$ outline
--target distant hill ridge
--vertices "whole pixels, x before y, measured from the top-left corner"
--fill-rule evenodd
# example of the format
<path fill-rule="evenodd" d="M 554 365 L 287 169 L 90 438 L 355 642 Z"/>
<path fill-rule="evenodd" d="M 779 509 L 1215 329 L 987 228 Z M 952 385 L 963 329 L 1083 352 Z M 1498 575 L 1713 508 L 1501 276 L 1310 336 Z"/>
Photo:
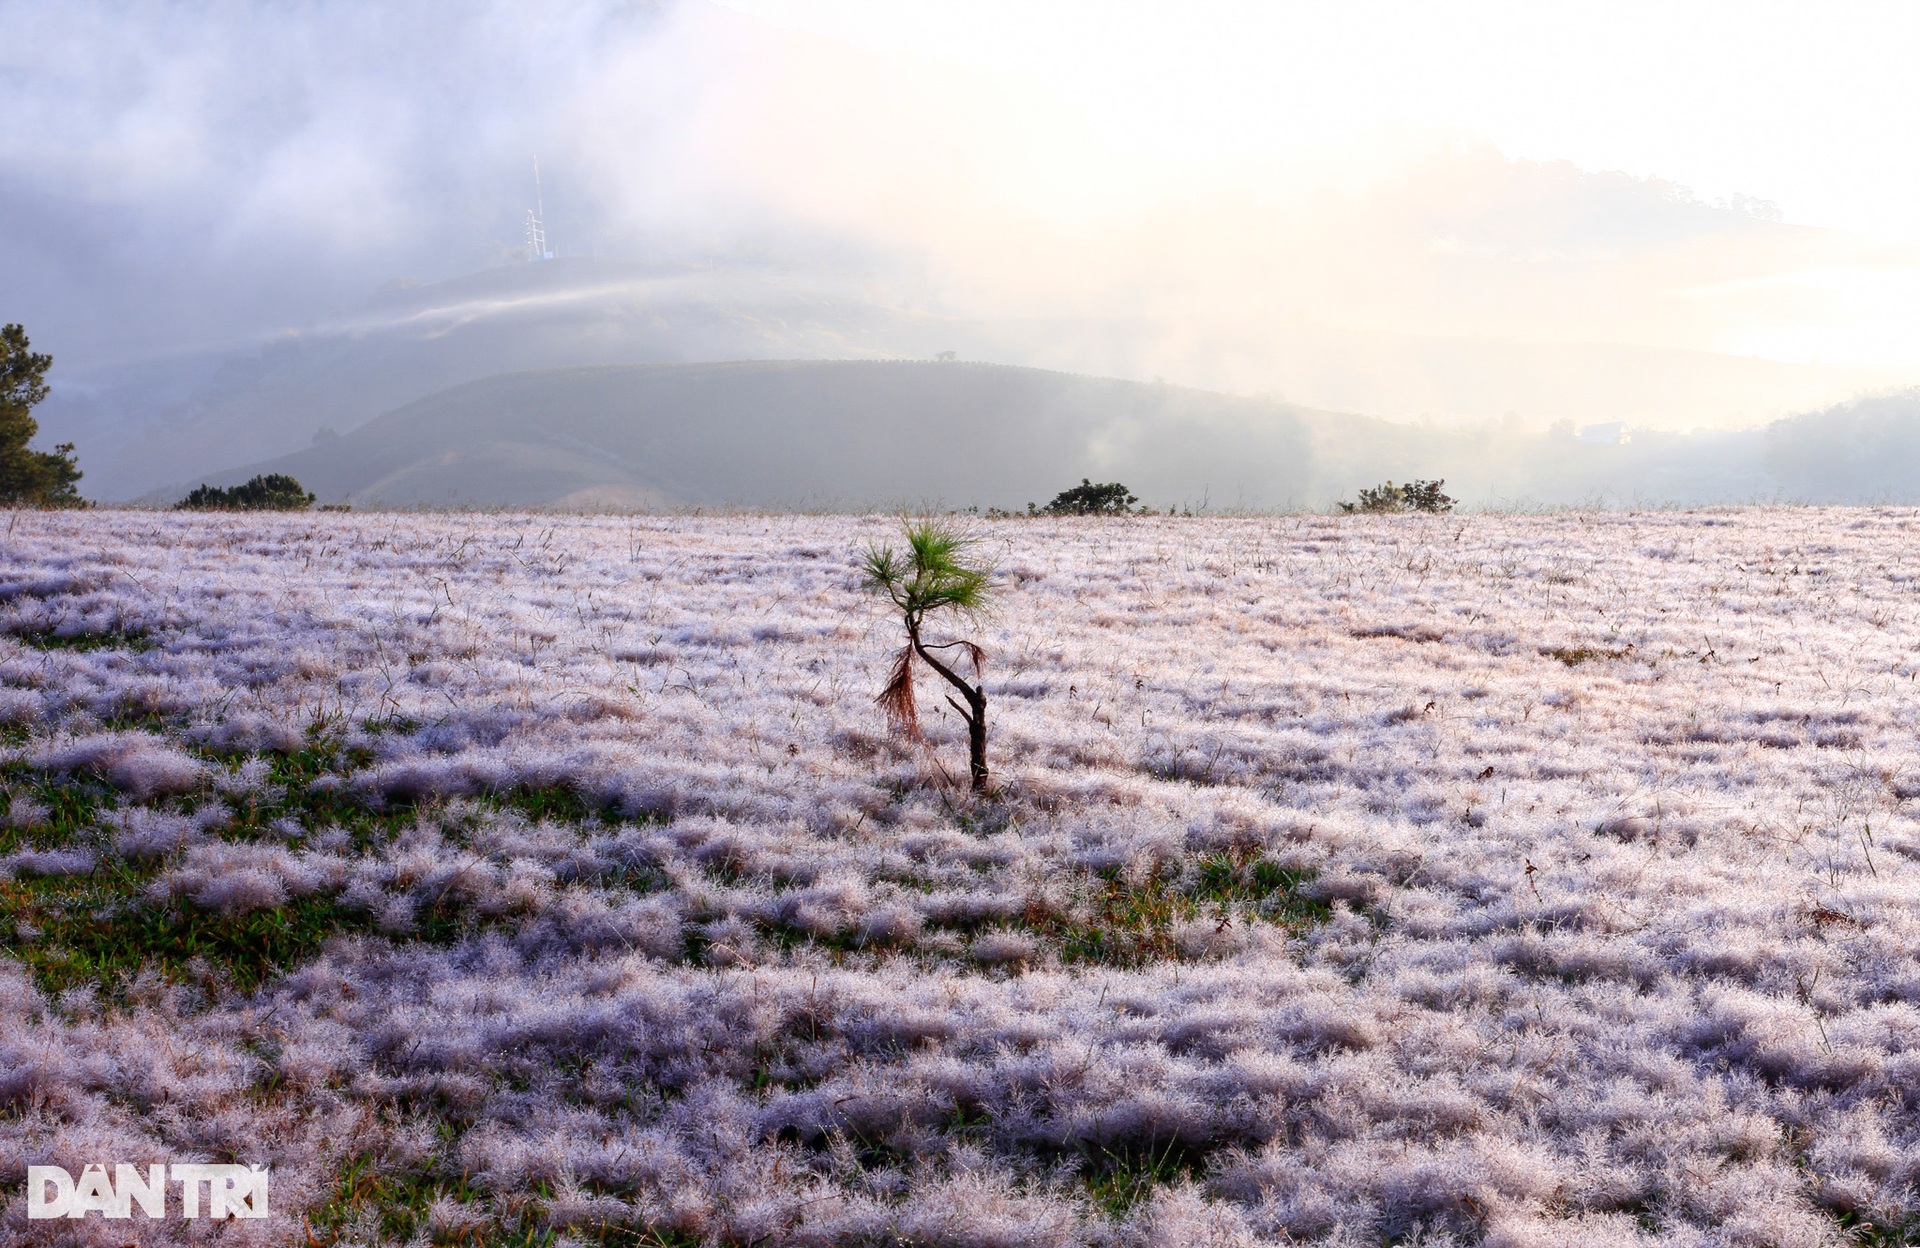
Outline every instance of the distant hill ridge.
<path fill-rule="evenodd" d="M 1319 504 L 1390 475 L 1446 476 L 1470 497 L 1578 502 L 1598 493 L 1700 501 L 1741 496 L 1775 481 L 1753 454 L 1727 459 L 1728 446 L 1712 438 L 1659 442 L 1686 462 L 1653 462 L 1638 434 L 1726 422 L 1731 411 L 1782 412 L 1822 405 L 1882 381 L 1854 371 L 1619 344 L 1495 341 L 1249 323 L 1225 313 L 1158 319 L 1129 315 L 1048 317 L 960 316 L 895 305 L 821 275 L 748 265 L 673 266 L 574 258 L 502 266 L 434 282 L 392 281 L 361 304 L 264 338 L 74 373 L 62 368 L 41 414 L 45 441 L 78 443 L 89 498 L 157 498 L 212 471 L 279 458 L 455 386 L 524 370 L 727 361 L 929 361 L 945 351 L 1096 380 L 1164 373 L 1217 389 L 1291 395 L 1304 406 L 1371 412 L 1382 420 L 1306 420 L 1317 428 L 1310 499 Z M 1180 502 L 1190 490 L 1250 507 L 1300 502 L 1293 467 L 1241 456 L 1273 450 L 1228 440 L 1210 466 L 1168 476 L 1166 501 Z M 1542 431 L 1560 418 L 1578 425 L 1623 420 L 1635 430 L 1635 450 L 1570 459 Z M 1497 429 L 1437 440 L 1417 424 L 1388 425 L 1413 412 L 1470 413 Z M 525 475 L 523 501 L 546 501 L 550 484 L 579 474 L 563 443 L 542 453 L 546 486 Z M 475 503 L 496 502 L 510 475 L 476 469 L 451 489 Z M 864 479 L 821 483 L 849 506 L 874 486 Z M 1099 471 L 1103 442 L 1088 446 L 1087 472 Z M 1775 461 L 1798 483 L 1792 456 Z M 903 464 L 911 490 L 922 466 Z M 732 497 L 731 481 L 709 482 Z"/>
<path fill-rule="evenodd" d="M 691 364 L 601 365 L 516 372 L 455 385 L 302 451 L 209 476 L 219 486 L 265 471 L 289 472 L 324 500 L 400 505 L 853 507 L 915 503 L 1014 507 L 1047 499 L 1082 476 L 1121 480 L 1155 500 L 1255 507 L 1298 504 L 1313 475 L 1311 421 L 1320 414 L 1280 403 L 1177 387 L 995 364 L 903 361 L 753 361 Z"/>
<path fill-rule="evenodd" d="M 1398 423 L 1183 387 L 987 362 L 761 360 L 735 362 L 591 365 L 507 373 L 449 387 L 298 452 L 181 482 L 148 498 L 169 502 L 196 484 L 232 485 L 263 471 L 291 473 L 324 501 L 396 506 L 848 509 L 924 505 L 1022 508 L 1086 478 L 1123 481 L 1151 505 L 1261 510 L 1321 506 L 1385 479 L 1446 478 L 1449 492 L 1473 505 L 1920 501 L 1920 390 L 1890 391 L 1745 431 L 1683 434 L 1638 430 L 1623 445 L 1582 442 L 1567 425 L 1545 434 L 1493 423 L 1470 426 Z"/>

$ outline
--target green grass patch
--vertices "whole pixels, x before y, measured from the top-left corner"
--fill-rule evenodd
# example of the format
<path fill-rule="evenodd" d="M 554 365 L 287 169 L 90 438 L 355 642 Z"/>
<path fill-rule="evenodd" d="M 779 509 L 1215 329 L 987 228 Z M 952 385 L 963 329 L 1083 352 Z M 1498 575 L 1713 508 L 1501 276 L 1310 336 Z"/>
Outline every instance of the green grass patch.
<path fill-rule="evenodd" d="M 313 1244 L 333 1245 L 352 1224 L 371 1222 L 381 1236 L 391 1242 L 407 1242 L 428 1230 L 430 1205 L 446 1197 L 474 1208 L 475 1226 L 469 1234 L 455 1228 L 432 1235 L 430 1241 L 437 1244 L 536 1243 L 543 1241 L 501 1238 L 510 1232 L 485 1214 L 484 1195 L 471 1187 L 465 1174 L 433 1165 L 401 1170 L 383 1170 L 373 1157 L 361 1156 L 348 1159 L 329 1201 L 307 1212 L 308 1241 Z M 481 1239 L 483 1231 L 495 1238 Z"/>
<path fill-rule="evenodd" d="M 145 629 L 132 629 L 64 634 L 47 631 L 19 631 L 8 634 L 27 646 L 44 651 L 61 650 L 84 652 L 113 649 L 142 652 L 153 649 L 157 643 Z"/>
<path fill-rule="evenodd" d="M 1184 872 L 1157 871 L 1143 879 L 1129 880 L 1117 872 L 1102 877 L 1087 912 L 1061 914 L 1030 907 L 1020 925 L 1057 940 L 1065 962 L 1132 967 L 1182 957 L 1175 933 L 1178 924 L 1207 919 L 1224 926 L 1234 921 L 1265 921 L 1297 931 L 1326 919 L 1331 912 L 1327 903 L 1303 896 L 1301 889 L 1312 877 L 1310 872 L 1292 870 L 1242 851 L 1225 851 L 1204 857 Z"/>
<path fill-rule="evenodd" d="M 20 764 L 0 768 L 0 781 L 5 781 L 5 792 L 11 799 L 35 803 L 48 812 L 43 821 L 27 828 L 0 826 L 0 854 L 22 849 L 54 849 L 67 847 L 91 828 L 101 808 L 111 803 L 111 792 L 102 785 L 82 780 L 53 780 L 33 775 Z"/>
<path fill-rule="evenodd" d="M 0 884 L 0 937 L 50 994 L 92 983 L 111 1001 L 144 972 L 217 990 L 249 992 L 316 955 L 335 936 L 381 936 L 376 916 L 328 892 L 245 913 L 218 913 L 181 898 L 149 899 L 150 886 L 174 863 L 122 860 L 107 843 L 101 820 L 121 799 L 110 786 L 86 776 L 45 777 L 16 762 L 0 769 L 0 785 L 44 812 L 28 830 L 0 828 L 0 850 L 89 849 L 100 861 L 87 875 L 16 879 Z M 440 799 L 382 800 L 347 781 L 376 760 L 364 740 L 349 744 L 335 725 L 316 725 L 297 748 L 262 753 L 266 774 L 251 792 L 219 792 L 211 777 L 199 790 L 154 805 L 181 816 L 212 799 L 227 803 L 232 819 L 216 833 L 229 842 L 278 844 L 296 853 L 318 843 L 341 855 L 375 855 L 421 819 L 431 819 L 450 846 L 461 851 L 488 812 L 512 811 L 532 822 L 548 821 L 576 828 L 623 821 L 620 813 L 569 783 L 525 787 L 460 800 L 451 810 Z M 1288 869 L 1244 847 L 1164 866 L 1146 875 L 1118 872 L 1086 876 L 1070 902 L 1037 901 L 1015 916 L 949 923 L 946 930 L 964 936 L 999 923 L 1037 935 L 1067 963 L 1131 967 L 1196 955 L 1175 935 L 1184 923 L 1265 923 L 1299 931 L 1328 917 L 1328 906 L 1303 894 L 1311 873 Z M 448 945 L 518 919 L 511 915 L 482 915 L 465 894 L 444 898 L 416 896 L 408 940 Z M 857 958 L 915 956 L 915 940 L 875 941 L 854 929 L 815 933 L 787 924 L 766 924 L 761 931 L 778 949 L 821 948 L 839 962 Z M 654 892 L 668 885 L 660 872 L 638 866 L 602 883 L 635 892 Z M 195 747 L 211 768 L 230 775 L 237 756 Z M 688 936 L 688 957 L 698 965 L 706 949 L 695 931 Z M 360 727 L 404 731 L 404 721 L 383 721 Z M 715 878 L 736 882 L 740 872 L 720 864 Z"/>
<path fill-rule="evenodd" d="M 368 917 L 324 897 L 296 898 L 279 907 L 230 916 L 178 905 L 153 907 L 139 895 L 151 874 L 107 864 L 90 876 L 0 883 L 0 913 L 11 919 L 17 933 L 23 925 L 40 932 L 33 939 L 17 941 L 12 953 L 26 964 L 44 990 L 55 992 L 82 984 L 98 984 L 112 998 L 142 971 L 151 969 L 172 980 L 208 978 L 246 993 L 269 978 L 314 955 L 328 937 L 352 930 L 372 931 Z"/>
<path fill-rule="evenodd" d="M 594 818 L 608 820 L 618 816 L 609 807 L 586 796 L 573 786 L 565 783 L 551 786 L 521 786 L 490 796 L 490 800 L 503 807 L 515 809 L 531 820 L 575 824 Z"/>
<path fill-rule="evenodd" d="M 1278 863 L 1243 852 L 1225 851 L 1200 859 L 1193 894 L 1197 900 L 1223 907 L 1236 907 L 1272 921 L 1298 927 L 1325 921 L 1331 914 L 1330 903 L 1305 896 L 1301 889 L 1314 878 L 1311 871 L 1284 867 Z"/>
<path fill-rule="evenodd" d="M 1118 871 L 1090 877 L 1083 897 L 1067 908 L 1039 898 L 1011 918 L 928 925 L 968 935 L 993 927 L 1006 927 L 1038 935 L 1053 944 L 1067 963 L 1133 967 L 1184 957 L 1175 932 L 1179 925 L 1201 919 L 1222 925 L 1259 920 L 1299 932 L 1331 915 L 1330 904 L 1304 895 L 1303 888 L 1313 877 L 1312 872 L 1287 868 L 1245 850 L 1228 850 L 1203 857 L 1182 868 L 1164 868 L 1143 879 L 1130 880 Z M 891 947 L 848 928 L 828 933 L 810 932 L 786 923 L 761 923 L 758 928 L 779 950 L 788 951 L 805 946 L 830 952 L 836 965 L 857 954 L 885 954 Z M 714 876 L 737 884 L 741 873 L 721 871 Z"/>
<path fill-rule="evenodd" d="M 542 1206 L 554 1193 L 547 1183 L 537 1182 L 525 1191 L 492 1201 L 447 1159 L 405 1169 L 384 1171 L 373 1158 L 362 1156 L 348 1160 L 329 1200 L 306 1214 L 306 1239 L 313 1248 L 356 1242 L 348 1236 L 374 1228 L 384 1242 L 403 1243 L 423 1241 L 439 1248 L 547 1248 L 563 1239 L 602 1248 L 693 1248 L 702 1241 L 672 1229 L 610 1223 L 558 1226 L 548 1223 Z M 430 1208 L 442 1199 L 456 1202 L 469 1215 L 433 1225 Z"/>
<path fill-rule="evenodd" d="M 1884 1218 L 1868 1213 L 1851 1210 L 1835 1214 L 1835 1220 L 1849 1243 L 1860 1245 L 1864 1248 L 1910 1248 L 1920 1244 L 1920 1216 L 1912 1215 Z"/>
<path fill-rule="evenodd" d="M 115 804 L 111 788 L 84 778 L 39 777 L 16 763 L 1 774 L 14 798 L 31 801 L 49 813 L 33 827 L 0 829 L 0 850 L 73 848 L 92 850 L 100 860 L 91 874 L 0 880 L 0 934 L 11 954 L 25 964 L 43 990 L 52 994 L 90 982 L 114 998 L 145 969 L 177 981 L 208 979 L 246 992 L 313 953 L 333 934 L 369 930 L 369 918 L 325 897 L 295 898 L 282 907 L 226 916 L 176 902 L 155 905 L 144 897 L 149 886 L 167 869 L 167 862 L 136 862 L 115 856 L 96 830 L 101 816 Z M 339 794 L 312 787 L 338 751 L 318 743 L 312 748 L 271 758 L 272 789 L 263 797 L 229 799 L 235 820 L 221 835 L 232 841 L 257 841 L 272 822 L 292 816 L 307 833 L 329 825 L 345 826 L 362 848 L 391 837 L 414 816 L 370 811 Z M 205 792 L 171 800 L 160 807 L 182 813 L 212 794 Z M 423 915 L 423 930 L 436 932 L 432 917 Z"/>
<path fill-rule="evenodd" d="M 1093 1203 L 1110 1217 L 1119 1220 L 1159 1188 L 1202 1175 L 1213 1149 L 1204 1145 L 1192 1145 L 1170 1138 L 1163 1141 L 1148 1140 L 1121 1142 L 1109 1145 L 1083 1144 L 1078 1149 L 1080 1163 L 1077 1176 Z"/>
<path fill-rule="evenodd" d="M 19 849 L 90 849 L 100 860 L 91 874 L 0 880 L 0 943 L 27 966 L 41 988 L 52 994 L 89 983 L 114 1000 L 145 970 L 170 980 L 248 992 L 318 953 L 328 939 L 341 935 L 378 935 L 374 917 L 328 893 L 291 899 L 281 906 L 238 914 L 220 914 L 175 898 L 155 904 L 145 893 L 171 863 L 121 860 L 102 842 L 99 820 L 117 801 L 111 787 L 85 777 L 47 777 L 16 763 L 0 769 L 8 794 L 36 803 L 46 814 L 27 830 L 0 826 L 0 854 Z M 374 760 L 370 751 L 318 729 L 297 749 L 265 753 L 267 781 L 256 793 L 217 795 L 211 784 L 155 806 L 180 815 L 219 795 L 234 815 L 218 836 L 230 842 L 272 841 L 298 851 L 323 830 L 343 831 L 353 853 L 373 853 L 423 816 L 437 814 L 437 798 L 418 803 L 371 803 L 341 780 Z M 520 788 L 464 801 L 476 813 L 514 809 L 528 818 L 574 824 L 612 814 L 567 785 Z M 435 944 L 453 944 L 505 919 L 484 918 L 455 900 L 432 898 L 416 906 L 408 939 Z M 622 880 L 637 891 L 651 891 L 663 883 L 651 872 L 636 869 Z M 440 817 L 439 830 L 458 848 L 466 820 Z M 195 750 L 216 768 L 228 765 L 217 752 Z"/>

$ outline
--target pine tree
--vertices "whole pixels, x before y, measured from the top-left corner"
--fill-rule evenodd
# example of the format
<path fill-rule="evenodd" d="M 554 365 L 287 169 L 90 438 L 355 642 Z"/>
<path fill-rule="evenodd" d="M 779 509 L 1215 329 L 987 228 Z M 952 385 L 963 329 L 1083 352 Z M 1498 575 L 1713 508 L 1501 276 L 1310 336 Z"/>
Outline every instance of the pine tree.
<path fill-rule="evenodd" d="M 11 323 L 0 328 L 0 506 L 84 506 L 75 486 L 82 475 L 76 464 L 73 443 L 60 444 L 50 452 L 31 450 L 30 443 L 39 430 L 30 410 L 48 395 L 45 376 L 52 363 L 51 355 L 32 353 L 23 325 Z"/>
<path fill-rule="evenodd" d="M 888 545 L 870 545 L 861 561 L 866 585 L 889 598 L 902 617 L 907 643 L 898 653 L 887 685 L 876 700 L 895 729 L 909 739 L 920 739 L 920 729 L 914 691 L 914 661 L 918 657 L 960 695 L 964 705 L 949 695 L 947 699 L 968 727 L 971 787 L 984 793 L 989 781 L 987 754 L 987 698 L 981 677 L 984 649 L 969 640 L 928 642 L 923 634 L 927 616 L 948 611 L 976 617 L 986 610 L 993 587 L 994 569 L 989 562 L 968 556 L 975 540 L 934 520 L 905 523 L 906 550 L 898 552 Z M 974 680 L 968 681 L 952 660 L 941 655 L 957 649 L 971 665 Z"/>

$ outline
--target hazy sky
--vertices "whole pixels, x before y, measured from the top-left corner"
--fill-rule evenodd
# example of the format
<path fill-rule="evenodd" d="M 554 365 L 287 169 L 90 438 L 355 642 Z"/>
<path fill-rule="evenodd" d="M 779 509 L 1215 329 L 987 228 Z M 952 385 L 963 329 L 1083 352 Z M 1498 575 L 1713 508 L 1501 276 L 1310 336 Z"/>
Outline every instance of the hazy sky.
<path fill-rule="evenodd" d="M 38 342 L 78 365 L 254 340 L 342 313 L 387 279 L 450 277 L 512 256 L 540 156 L 553 239 L 566 251 L 768 265 L 897 305 L 980 317 L 1138 317 L 1197 345 L 1237 334 L 1243 355 L 1301 325 L 1377 334 L 1670 347 L 1878 366 L 1920 378 L 1919 184 L 1920 79 L 1907 63 L 1920 38 L 1920 5 L 1284 4 L 1271 1 L 727 0 L 244 4 L 0 0 L 0 319 L 27 320 Z"/>
<path fill-rule="evenodd" d="M 1181 166 L 1307 145 L 1353 145 L 1385 126 L 1451 128 L 1490 139 L 1509 155 L 1677 180 L 1704 196 L 1762 195 L 1802 222 L 1892 234 L 1913 232 L 1920 168 L 1901 157 L 1920 136 L 1920 84 L 1911 72 L 1912 49 L 1920 43 L 1920 6 L 1905 4 L 1631 3 L 1287 3 L 1270 0 L 914 0 L 723 0 L 727 7 L 787 27 L 827 34 L 876 51 L 933 58 L 1033 79 L 1085 114 L 1096 134 L 1118 148 Z"/>
<path fill-rule="evenodd" d="M 1679 292 L 1688 297 L 1745 300 L 1748 309 L 1712 334 L 1714 347 L 1784 358 L 1919 363 L 1920 163 L 1909 158 L 1920 138 L 1920 76 L 1912 72 L 1912 50 L 1920 45 L 1920 6 L 1904 3 L 1806 5 L 1769 3 L 1277 3 L 1272 0 L 1051 0 L 916 0 L 724 0 L 730 8 L 794 29 L 825 34 L 884 54 L 931 58 L 1038 84 L 1082 117 L 1096 142 L 1152 168 L 1130 191 L 1151 196 L 1250 186 L 1353 184 L 1421 159 L 1444 141 L 1486 140 L 1504 156 L 1675 182 L 1706 202 L 1761 200 L 1793 224 L 1853 233 L 1810 256 Z"/>

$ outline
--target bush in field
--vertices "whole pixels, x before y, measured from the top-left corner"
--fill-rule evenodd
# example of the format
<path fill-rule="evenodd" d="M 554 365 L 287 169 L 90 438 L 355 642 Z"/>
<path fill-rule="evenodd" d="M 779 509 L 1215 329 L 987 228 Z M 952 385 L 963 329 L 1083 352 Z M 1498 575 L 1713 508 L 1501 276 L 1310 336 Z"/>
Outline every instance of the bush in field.
<path fill-rule="evenodd" d="M 295 478 L 284 474 L 260 474 L 241 485 L 227 488 L 213 487 L 203 484 L 197 487 L 176 505 L 176 509 L 241 511 L 248 510 L 303 510 L 315 502 L 316 496 L 305 490 Z"/>
<path fill-rule="evenodd" d="M 1432 513 L 1450 512 L 1457 501 L 1441 492 L 1445 480 L 1413 480 L 1404 485 L 1397 485 L 1390 480 L 1380 485 L 1360 490 L 1357 502 L 1340 502 L 1339 506 L 1344 513 L 1368 513 L 1377 514 L 1416 511 Z"/>
<path fill-rule="evenodd" d="M 901 613 L 908 644 L 899 651 L 886 687 L 876 699 L 895 730 L 913 740 L 921 737 L 913 681 L 916 656 L 958 692 L 965 705 L 948 695 L 948 701 L 968 725 L 971 784 L 974 791 L 983 791 L 988 783 L 986 701 L 981 675 L 984 653 L 979 645 L 963 639 L 929 644 L 923 635 L 927 617 L 948 610 L 976 616 L 987 606 L 994 570 L 989 563 L 968 557 L 975 540 L 933 519 L 905 523 L 906 550 L 898 552 L 889 545 L 869 545 L 861 563 L 869 588 L 886 595 Z M 950 662 L 933 653 L 952 649 L 962 652 L 972 667 L 975 682 L 969 683 Z"/>
<path fill-rule="evenodd" d="M 39 430 L 30 410 L 49 393 L 44 377 L 52 362 L 50 355 L 33 353 L 22 325 L 10 324 L 0 327 L 0 504 L 57 507 L 85 506 L 75 487 L 82 474 L 75 463 L 73 443 L 60 444 L 51 452 L 32 450 L 29 444 Z"/>
<path fill-rule="evenodd" d="M 1126 487 L 1119 482 L 1093 483 L 1084 477 L 1081 484 L 1058 494 L 1046 507 L 1037 509 L 1030 503 L 1028 509 L 1030 514 L 1068 515 L 1127 515 L 1140 500 Z"/>

